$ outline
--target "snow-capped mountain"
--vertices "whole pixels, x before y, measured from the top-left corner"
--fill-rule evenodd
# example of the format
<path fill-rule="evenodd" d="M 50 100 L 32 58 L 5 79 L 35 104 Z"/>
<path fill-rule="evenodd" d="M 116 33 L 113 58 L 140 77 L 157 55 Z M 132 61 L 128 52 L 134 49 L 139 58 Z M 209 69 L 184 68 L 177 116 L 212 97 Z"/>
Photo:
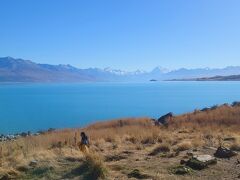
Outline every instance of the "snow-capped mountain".
<path fill-rule="evenodd" d="M 125 75 L 129 74 L 129 72 L 118 69 L 113 69 L 109 67 L 105 68 L 102 70 L 105 72 L 111 73 L 117 75 Z"/>
<path fill-rule="evenodd" d="M 103 71 L 111 73 L 117 75 L 127 76 L 128 75 L 137 75 L 147 73 L 146 71 L 142 70 L 130 71 L 126 71 L 118 69 L 113 69 L 109 67 L 105 68 L 104 67 Z"/>
<path fill-rule="evenodd" d="M 170 70 L 166 68 L 160 67 L 162 66 L 158 66 L 154 68 L 151 72 L 151 73 L 156 74 L 160 73 L 158 74 L 164 74 L 170 72 Z"/>

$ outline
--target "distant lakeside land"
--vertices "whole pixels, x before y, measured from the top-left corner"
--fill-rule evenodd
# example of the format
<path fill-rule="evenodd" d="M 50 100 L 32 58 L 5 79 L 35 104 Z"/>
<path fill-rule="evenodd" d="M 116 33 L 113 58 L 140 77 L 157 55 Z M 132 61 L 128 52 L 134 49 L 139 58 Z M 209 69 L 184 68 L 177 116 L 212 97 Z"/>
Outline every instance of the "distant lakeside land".
<path fill-rule="evenodd" d="M 169 70 L 165 68 L 160 67 L 156 67 L 150 71 L 139 70 L 133 71 L 128 71 L 110 68 L 110 67 L 102 69 L 100 68 L 90 68 L 82 69 L 72 66 L 68 64 L 66 65 L 62 64 L 56 65 L 44 64 L 36 63 L 30 60 L 25 60 L 17 58 L 7 57 L 2 57 L 0 60 L 0 82 L 39 82 L 43 83 L 60 82 L 68 83 L 77 82 L 138 82 L 161 81 L 165 80 L 174 81 L 208 81 L 212 80 L 225 81 L 234 80 L 236 81 L 240 79 L 240 66 L 229 66 L 225 68 L 200 68 L 190 69 L 182 68 L 174 70 Z M 201 78 L 203 77 L 211 77 L 209 78 Z"/>
<path fill-rule="evenodd" d="M 240 75 L 232 75 L 228 76 L 220 76 L 208 77 L 198 78 L 182 79 L 177 79 L 165 80 L 168 81 L 240 81 Z"/>

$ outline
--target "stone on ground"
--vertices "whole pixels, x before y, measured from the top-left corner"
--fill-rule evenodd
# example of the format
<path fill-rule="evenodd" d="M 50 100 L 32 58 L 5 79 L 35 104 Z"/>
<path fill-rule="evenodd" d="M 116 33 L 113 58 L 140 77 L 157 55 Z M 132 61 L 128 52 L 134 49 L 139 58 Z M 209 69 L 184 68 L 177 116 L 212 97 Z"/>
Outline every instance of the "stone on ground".
<path fill-rule="evenodd" d="M 207 165 L 216 164 L 217 162 L 217 160 L 213 157 L 210 155 L 194 155 L 193 157 L 189 159 L 186 163 L 186 165 L 192 168 L 192 169 L 199 170 L 203 169 L 207 167 L 209 166 Z"/>
<path fill-rule="evenodd" d="M 237 155 L 237 153 L 233 151 L 228 148 L 224 147 L 219 147 L 214 154 L 215 157 L 222 158 L 229 158 L 233 156 Z"/>
<path fill-rule="evenodd" d="M 175 167 L 171 169 L 171 171 L 173 174 L 180 175 L 190 174 L 192 171 L 192 169 L 186 166 L 181 165 L 176 167 Z"/>

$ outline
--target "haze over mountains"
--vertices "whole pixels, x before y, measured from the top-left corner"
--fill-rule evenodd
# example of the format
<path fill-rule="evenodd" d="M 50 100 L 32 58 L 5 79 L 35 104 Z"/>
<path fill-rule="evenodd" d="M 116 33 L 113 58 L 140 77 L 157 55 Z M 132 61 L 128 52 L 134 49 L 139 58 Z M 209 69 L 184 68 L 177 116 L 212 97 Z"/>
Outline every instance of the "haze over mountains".
<path fill-rule="evenodd" d="M 114 81 L 134 81 L 138 82 L 143 81 L 148 81 L 151 79 L 161 80 L 174 79 L 180 79 L 199 78 L 206 77 L 219 76 L 240 75 L 240 66 L 231 66 L 221 69 L 200 68 L 194 69 L 189 69 L 183 68 L 175 70 L 170 71 L 164 68 L 158 67 L 149 72 L 140 70 L 138 70 L 131 72 L 121 70 L 117 70 L 109 68 L 102 69 L 96 68 L 81 69 L 74 67 L 70 65 L 59 65 L 39 64 L 29 60 L 17 59 L 10 57 L 4 57 L 0 59 L 0 82 L 91 82 Z"/>

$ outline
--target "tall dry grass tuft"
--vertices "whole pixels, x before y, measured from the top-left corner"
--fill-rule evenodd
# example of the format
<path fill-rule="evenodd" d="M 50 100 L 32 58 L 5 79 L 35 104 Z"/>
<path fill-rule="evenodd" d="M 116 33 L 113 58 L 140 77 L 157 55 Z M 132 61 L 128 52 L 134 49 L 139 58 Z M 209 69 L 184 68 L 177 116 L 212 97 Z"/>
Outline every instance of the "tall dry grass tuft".
<path fill-rule="evenodd" d="M 182 141 L 184 142 L 180 142 L 180 143 L 176 145 L 175 151 L 179 151 L 177 152 L 188 150 L 192 148 L 193 146 L 191 142 L 189 141 Z"/>
<path fill-rule="evenodd" d="M 95 123 L 85 128 L 88 129 L 95 129 L 93 130 L 101 129 L 118 128 L 129 126 L 143 126 L 141 127 L 151 126 L 152 124 L 149 118 L 127 118 L 125 119 L 119 119 L 108 121 L 104 121 Z"/>
<path fill-rule="evenodd" d="M 206 127 L 209 129 L 220 129 L 218 128 L 230 129 L 234 131 L 239 131 L 240 123 L 240 107 L 238 106 L 234 106 L 236 107 L 225 105 L 223 105 L 216 108 L 213 108 L 209 110 L 203 111 L 196 111 L 192 113 L 182 114 L 184 115 L 177 116 L 170 121 L 170 127 L 177 129 L 178 128 L 184 127 L 188 127 L 192 129 L 197 129 L 201 128 Z"/>
<path fill-rule="evenodd" d="M 103 139 L 107 142 L 111 142 L 113 143 L 120 140 L 121 139 L 123 140 L 125 136 L 125 140 L 133 143 L 137 143 L 141 142 L 146 143 L 154 143 L 158 138 L 160 130 L 159 127 L 154 126 L 149 118 L 141 118 L 137 119 L 127 119 L 117 120 L 113 121 L 101 122 L 91 125 L 84 129 L 91 138 L 91 140 L 95 141 L 99 139 Z"/>
<path fill-rule="evenodd" d="M 105 179 L 107 175 L 107 171 L 108 173 L 106 166 L 105 166 L 103 161 L 101 157 L 93 153 L 94 154 L 89 154 L 86 156 L 84 161 L 82 165 L 81 166 L 85 169 L 86 173 L 84 174 L 85 178 L 86 179 L 90 179 L 94 180 L 101 179 Z"/>
<path fill-rule="evenodd" d="M 160 153 L 163 153 L 170 152 L 170 145 L 165 143 L 166 144 L 161 144 L 155 148 L 153 149 L 151 153 L 149 153 L 150 156 L 154 156 Z"/>

